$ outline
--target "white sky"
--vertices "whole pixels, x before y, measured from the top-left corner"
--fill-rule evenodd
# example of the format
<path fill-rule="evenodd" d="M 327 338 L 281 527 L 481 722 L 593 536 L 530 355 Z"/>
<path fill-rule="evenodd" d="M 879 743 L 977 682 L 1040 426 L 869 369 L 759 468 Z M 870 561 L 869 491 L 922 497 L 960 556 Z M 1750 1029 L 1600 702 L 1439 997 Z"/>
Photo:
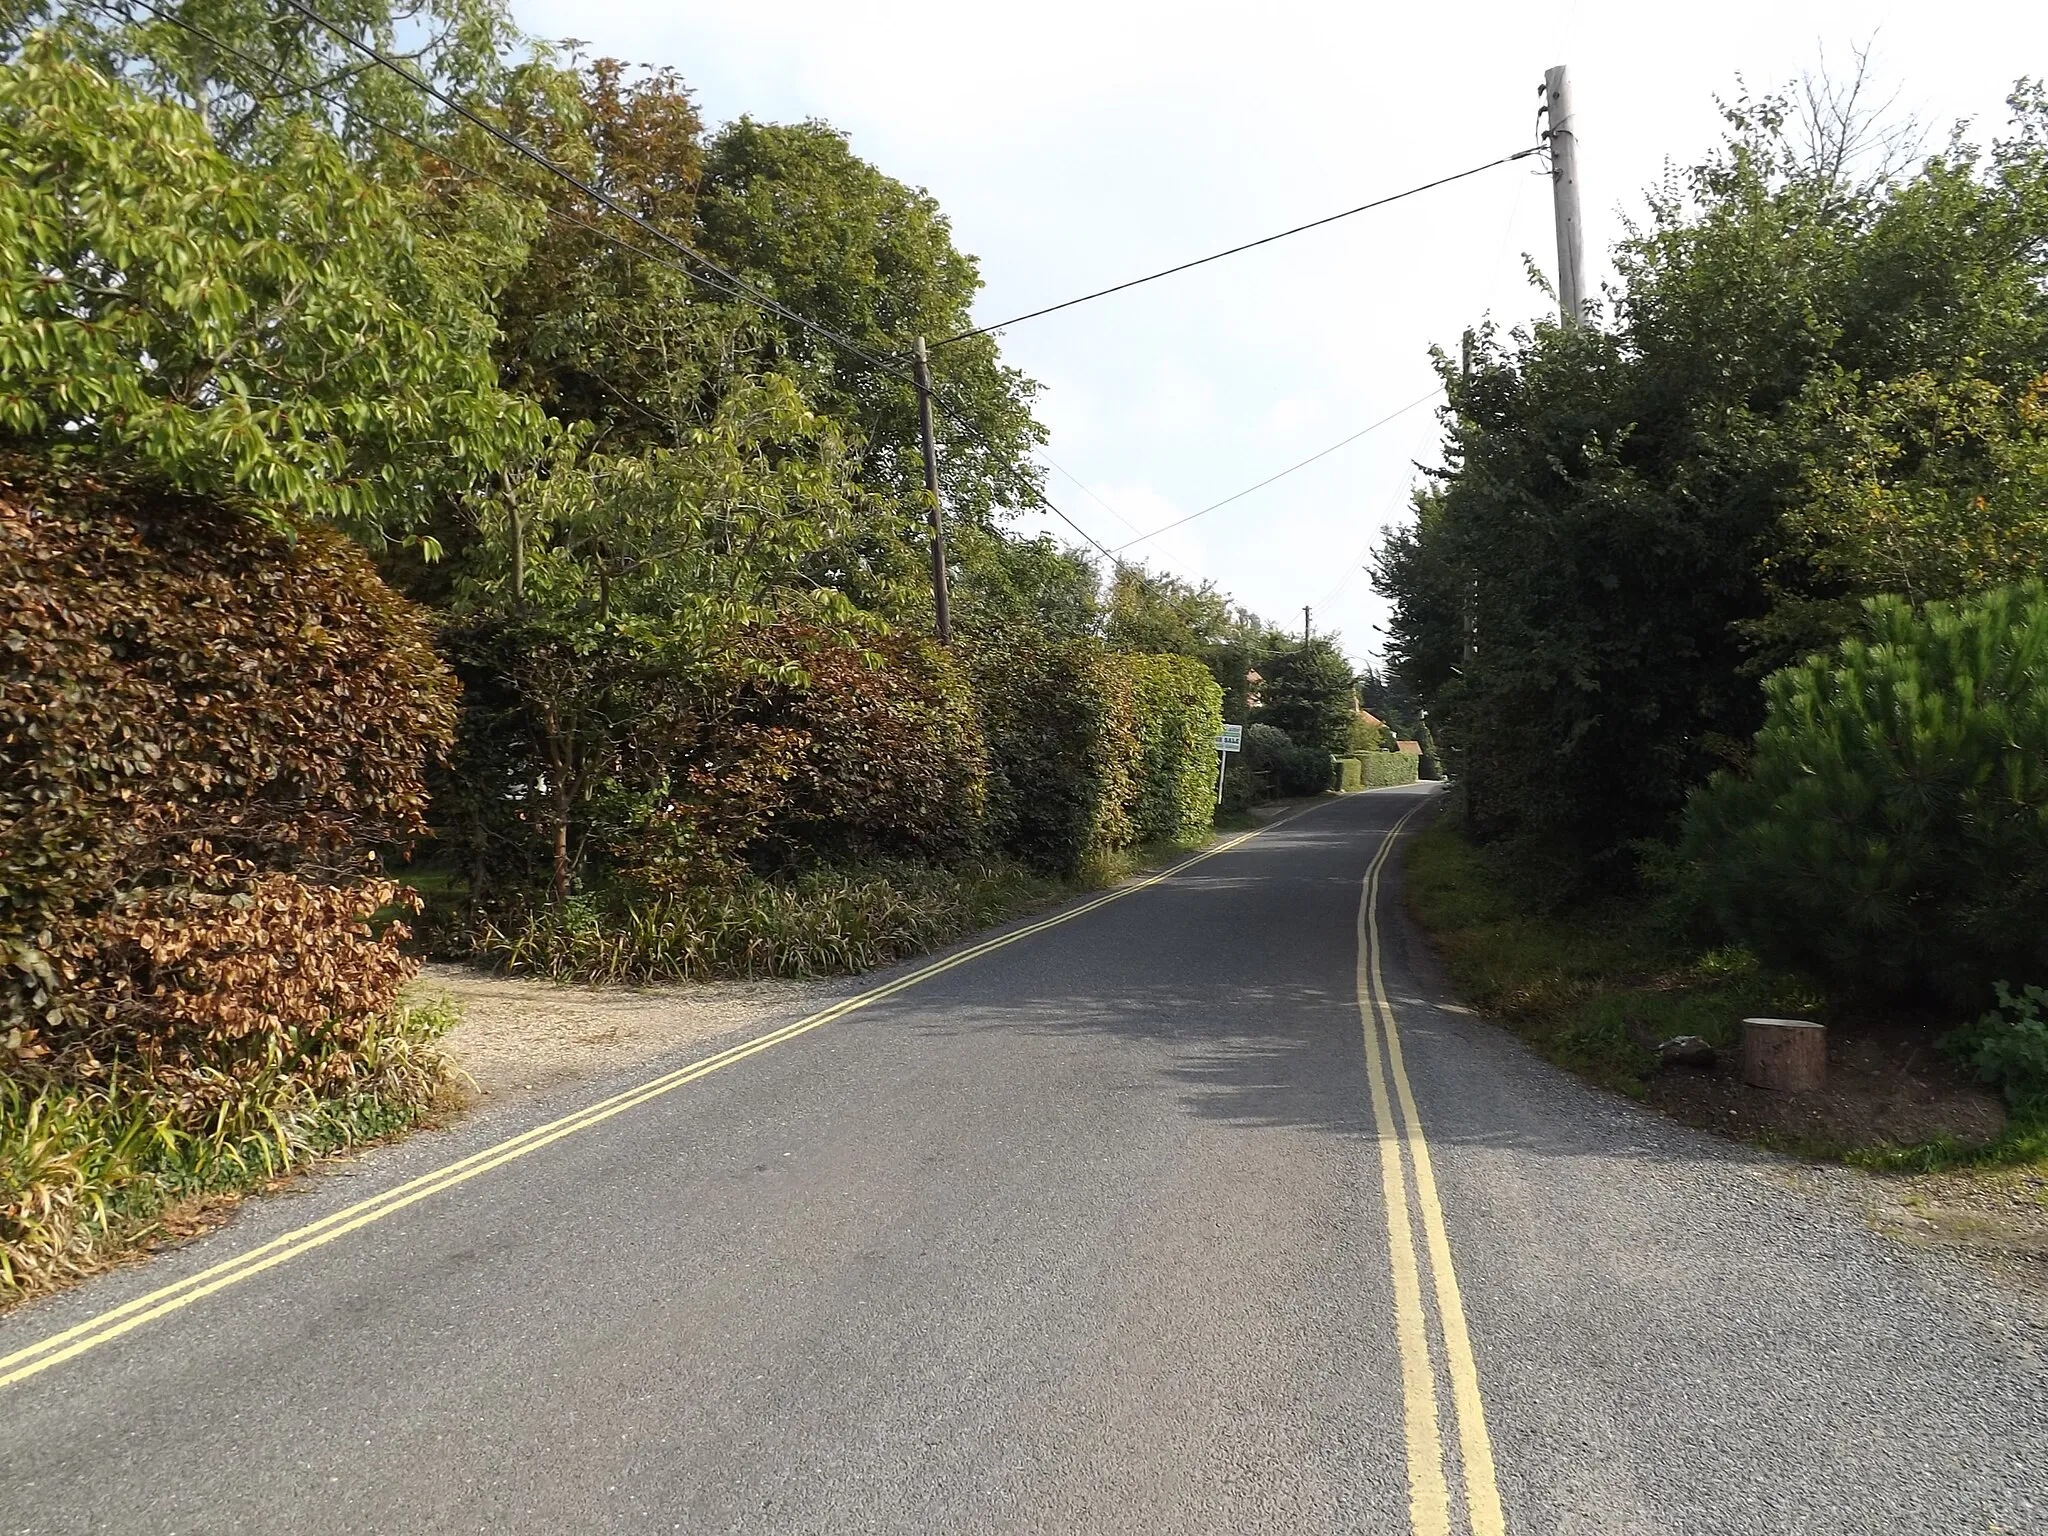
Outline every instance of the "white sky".
<path fill-rule="evenodd" d="M 2015 77 L 2048 73 L 2048 3 L 1732 0 L 1709 7 L 1552 0 L 1551 4 L 1159 4 L 1064 0 L 998 7 L 927 0 L 780 0 L 774 4 L 662 0 L 513 0 L 518 21 L 534 33 L 588 39 L 596 53 L 679 68 L 710 120 L 826 118 L 885 172 L 934 193 L 987 281 L 976 315 L 984 323 L 1163 267 L 1479 163 L 1531 143 L 1543 69 L 1568 63 L 1576 97 L 1589 262 L 1604 274 L 1606 248 L 1668 159 L 1689 165 L 1717 136 L 1714 94 L 1775 87 L 1874 38 L 1876 70 L 1899 106 L 1942 128 L 1963 116 L 1994 132 Z M 1512 325 L 1548 306 L 1522 277 L 1522 252 L 1555 271 L 1549 184 L 1531 160 L 1227 261 L 1014 328 L 1003 341 L 1006 358 L 1041 381 L 1051 457 L 1088 487 L 1053 473 L 1048 494 L 1111 548 L 1143 532 L 1231 493 L 1413 401 L 1434 386 L 1426 354 L 1487 314 Z M 1298 627 L 1304 602 L 1360 662 L 1376 651 L 1384 609 L 1359 566 L 1439 438 L 1428 406 L 1284 481 L 1133 551 L 1187 577 L 1211 580 L 1266 617 Z"/>

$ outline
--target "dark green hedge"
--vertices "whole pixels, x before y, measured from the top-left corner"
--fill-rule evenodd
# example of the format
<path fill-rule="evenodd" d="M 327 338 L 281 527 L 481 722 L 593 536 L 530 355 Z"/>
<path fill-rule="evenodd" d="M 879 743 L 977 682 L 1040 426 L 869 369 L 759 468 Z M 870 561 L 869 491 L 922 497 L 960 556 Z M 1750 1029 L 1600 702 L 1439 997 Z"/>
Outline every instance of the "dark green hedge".
<path fill-rule="evenodd" d="M 1185 836 L 1209 824 L 1213 810 L 1216 735 L 1221 723 L 1221 692 L 1200 662 L 1184 657 L 1119 654 L 1092 640 L 971 648 L 965 660 L 979 701 L 988 755 L 987 837 L 989 845 L 1045 870 L 1070 875 L 1090 856 L 1149 839 Z"/>

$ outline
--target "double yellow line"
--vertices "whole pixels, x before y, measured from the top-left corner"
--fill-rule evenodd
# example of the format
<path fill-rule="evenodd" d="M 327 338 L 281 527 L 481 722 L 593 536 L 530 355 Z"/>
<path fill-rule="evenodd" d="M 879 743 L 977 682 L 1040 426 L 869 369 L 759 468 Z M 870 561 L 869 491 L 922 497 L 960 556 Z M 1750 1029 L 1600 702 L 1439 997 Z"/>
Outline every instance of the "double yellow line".
<path fill-rule="evenodd" d="M 310 1223 L 184 1279 L 97 1315 L 0 1358 L 0 1388 L 5 1388 L 86 1353 L 165 1316 L 509 1163 L 595 1126 L 768 1049 L 819 1028 L 969 962 L 1142 891 L 1303 814 L 1299 811 L 1264 826 L 1232 837 L 1144 879 L 1120 887 L 1053 916 L 972 945 L 878 987 L 505 1140 Z"/>
<path fill-rule="evenodd" d="M 1388 830 L 1362 884 L 1357 921 L 1357 992 L 1368 1066 L 1368 1081 L 1381 1162 L 1402 1381 L 1411 1527 L 1415 1536 L 1450 1536 L 1451 1508 L 1438 1415 L 1438 1390 L 1409 1201 L 1410 1170 L 1426 1248 L 1457 1434 L 1466 1524 L 1472 1536 L 1504 1536 L 1505 1528 L 1480 1388 L 1429 1151 L 1405 1067 L 1398 1028 L 1382 974 L 1379 906 L 1382 872 L 1403 826 L 1421 808 L 1418 804 Z M 1397 1098 L 1406 1135 L 1393 1114 Z"/>

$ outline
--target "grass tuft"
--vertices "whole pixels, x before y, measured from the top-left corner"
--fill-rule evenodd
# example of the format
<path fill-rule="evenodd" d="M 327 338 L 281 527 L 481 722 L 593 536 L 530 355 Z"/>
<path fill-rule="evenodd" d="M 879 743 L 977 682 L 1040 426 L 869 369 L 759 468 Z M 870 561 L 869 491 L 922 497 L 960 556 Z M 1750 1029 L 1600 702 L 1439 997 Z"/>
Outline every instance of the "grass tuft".
<path fill-rule="evenodd" d="M 432 1042 L 454 1022 L 453 1004 L 439 1000 L 401 1005 L 387 1028 L 351 1050 L 338 1087 L 312 1088 L 322 1073 L 286 1073 L 276 1060 L 243 1077 L 206 1076 L 196 1092 L 170 1093 L 118 1068 L 99 1084 L 0 1078 L 0 1305 L 67 1282 L 174 1228 L 179 1208 L 208 1197 L 240 1193 L 297 1170 L 319 1155 L 384 1138 L 419 1123 L 443 1086 L 445 1064 Z"/>

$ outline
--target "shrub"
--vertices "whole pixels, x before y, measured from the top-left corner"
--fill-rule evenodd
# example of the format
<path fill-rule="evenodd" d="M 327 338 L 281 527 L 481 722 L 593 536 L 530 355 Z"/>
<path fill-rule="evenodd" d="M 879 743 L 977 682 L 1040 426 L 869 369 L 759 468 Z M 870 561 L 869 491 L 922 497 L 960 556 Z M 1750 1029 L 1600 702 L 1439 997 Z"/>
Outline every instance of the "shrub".
<path fill-rule="evenodd" d="M 2016 1114 L 2048 1120 L 2048 989 L 2029 985 L 2016 995 L 2002 980 L 1995 985 L 1997 1006 L 1983 1015 L 1974 1026 L 1958 1032 L 1945 1042 L 1950 1051 L 1976 1070 L 1981 1080 L 1997 1090 Z"/>
<path fill-rule="evenodd" d="M 1009 915 L 1019 907 L 1056 892 L 1021 867 L 1005 860 L 971 860 L 949 867 L 902 861 L 879 862 L 847 871 L 811 869 L 783 882 L 748 875 L 727 885 L 694 887 L 643 900 L 617 889 L 577 897 L 564 904 L 539 903 L 481 919 L 473 935 L 474 955 L 513 970 L 590 983 L 619 984 L 735 976 L 811 976 L 870 969 L 931 948 Z"/>
<path fill-rule="evenodd" d="M 1716 922 L 1762 955 L 1849 981 L 1905 990 L 1930 989 L 1967 1003 L 1988 997 L 1996 977 L 2048 972 L 2048 593 L 2031 582 L 1915 613 L 1903 600 L 1879 599 L 1866 604 L 1867 636 L 1774 675 L 1766 684 L 1768 714 L 1746 775 L 1722 772 L 1693 797 L 1685 817 L 1683 850 L 1700 865 L 1702 890 Z"/>
<path fill-rule="evenodd" d="M 1355 792 L 1363 787 L 1364 766 L 1357 755 L 1332 759 L 1336 777 L 1331 787 L 1339 793 Z"/>
<path fill-rule="evenodd" d="M 1140 841 L 1181 839 L 1213 825 L 1217 764 L 1215 741 L 1222 725 L 1222 691 L 1203 662 L 1181 655 L 1114 655 L 1113 659 L 1133 674 L 1134 729 L 1139 745 L 1139 769 L 1133 818 L 1135 834 Z"/>
<path fill-rule="evenodd" d="M 1256 724 L 1245 729 L 1244 765 L 1259 787 L 1258 799 L 1321 794 L 1331 788 L 1331 754 L 1317 748 L 1298 746 L 1286 732 L 1268 724 Z"/>
<path fill-rule="evenodd" d="M 309 527 L 292 541 L 215 504 L 118 485 L 41 483 L 19 466 L 0 473 L 0 601 L 8 643 L 0 663 L 0 724 L 7 749 L 0 784 L 0 998 L 14 1067 L 46 1079 L 102 1083 L 124 1062 L 183 1094 L 191 1114 L 232 1097 L 236 1083 L 276 1070 L 317 1092 L 348 1077 L 385 1027 L 412 966 L 396 949 L 404 926 L 371 922 L 399 893 L 374 875 L 374 848 L 422 831 L 423 757 L 450 735 L 453 690 L 413 609 L 383 586 L 365 556 L 334 533 Z"/>
<path fill-rule="evenodd" d="M 961 856 L 979 844 L 988 807 L 987 749 L 964 671 L 951 654 L 927 640 L 898 636 L 876 642 L 868 653 L 819 641 L 799 652 L 809 682 L 780 692 L 768 719 L 799 732 L 804 740 L 766 835 L 788 851 L 846 861 L 902 852 L 943 859 Z"/>
<path fill-rule="evenodd" d="M 1374 724 L 1362 713 L 1353 716 L 1348 728 L 1345 746 L 1345 755 L 1360 755 L 1371 752 L 1393 751 L 1396 738 L 1392 729 L 1382 724 Z"/>
<path fill-rule="evenodd" d="M 1130 812 L 1140 768 L 1140 745 L 1133 726 L 1132 677 L 1098 641 L 1019 641 L 999 646 L 976 646 L 966 652 L 989 752 L 988 832 L 990 844 L 1038 869 L 1072 876 L 1092 852 L 1126 846 L 1136 834 Z"/>

